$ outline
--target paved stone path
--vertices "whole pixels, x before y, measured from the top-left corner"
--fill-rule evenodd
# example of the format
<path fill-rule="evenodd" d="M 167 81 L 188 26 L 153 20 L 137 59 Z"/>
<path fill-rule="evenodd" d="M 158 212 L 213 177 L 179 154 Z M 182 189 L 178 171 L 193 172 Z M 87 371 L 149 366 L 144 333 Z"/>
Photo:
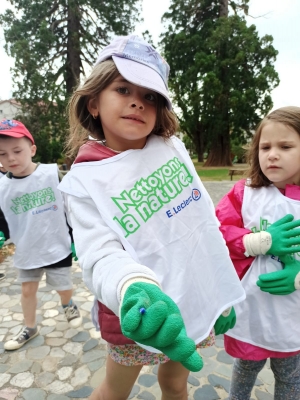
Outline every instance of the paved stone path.
<path fill-rule="evenodd" d="M 3 349 L 4 342 L 19 332 L 22 325 L 22 312 L 20 304 L 20 298 L 21 286 L 15 282 L 16 274 L 12 264 L 12 258 L 8 257 L 0 266 L 0 272 L 6 272 L 6 279 L 0 282 L 0 400 L 57 400 L 86 399 L 95 387 L 99 385 L 105 373 L 106 346 L 95 329 L 90 319 L 90 311 L 93 301 L 93 297 L 82 282 L 80 269 L 78 263 L 74 263 L 73 271 L 74 299 L 79 307 L 83 318 L 83 325 L 78 330 L 70 329 L 65 319 L 57 294 L 42 281 L 38 293 L 38 303 L 37 320 L 40 331 L 40 335 L 30 341 L 19 350 L 7 352 Z M 228 395 L 233 359 L 224 352 L 223 339 L 221 335 L 217 337 L 216 346 L 200 351 L 204 359 L 205 367 L 198 373 L 191 373 L 188 380 L 189 400 L 205 400 L 226 399 Z M 137 381 L 129 398 L 133 399 L 154 400 L 160 400 L 160 392 L 157 380 L 157 367 L 144 367 Z M 260 374 L 252 394 L 252 399 L 261 400 L 273 399 L 274 379 L 268 364 Z M 221 182 L 208 182 L 204 183 L 215 204 L 232 186 L 234 182 L 225 181 Z"/>

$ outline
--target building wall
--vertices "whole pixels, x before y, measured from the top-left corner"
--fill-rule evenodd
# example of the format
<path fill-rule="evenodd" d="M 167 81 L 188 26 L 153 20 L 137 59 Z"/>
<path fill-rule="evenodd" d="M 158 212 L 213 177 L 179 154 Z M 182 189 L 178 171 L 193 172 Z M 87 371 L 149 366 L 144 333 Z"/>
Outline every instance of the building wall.
<path fill-rule="evenodd" d="M 0 101 L 0 120 L 5 119 L 14 119 L 14 118 L 21 108 L 20 104 L 15 101 L 14 99 L 9 99 L 11 100 L 6 100 Z"/>

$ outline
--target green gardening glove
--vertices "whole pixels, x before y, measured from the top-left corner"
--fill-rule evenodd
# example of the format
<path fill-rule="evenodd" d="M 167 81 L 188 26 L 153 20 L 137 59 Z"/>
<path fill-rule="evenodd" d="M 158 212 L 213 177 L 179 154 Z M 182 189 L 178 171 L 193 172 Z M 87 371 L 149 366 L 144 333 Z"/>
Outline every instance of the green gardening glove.
<path fill-rule="evenodd" d="M 200 371 L 203 366 L 203 360 L 197 352 L 196 346 L 193 340 L 187 337 L 183 320 L 179 309 L 172 299 L 164 293 L 157 285 L 142 282 L 138 282 L 130 285 L 126 291 L 123 300 L 120 314 L 121 328 L 124 335 L 129 338 L 144 345 L 151 346 L 168 356 L 171 360 L 180 362 L 186 368 L 191 371 Z"/>
<path fill-rule="evenodd" d="M 265 274 L 260 275 L 257 284 L 263 292 L 267 292 L 274 295 L 287 295 L 293 293 L 295 290 L 300 289 L 300 262 L 294 258 L 290 255 L 281 256 L 281 260 L 284 264 L 284 269 L 277 271 Z"/>
<path fill-rule="evenodd" d="M 290 214 L 287 214 L 286 216 L 280 219 L 268 227 L 266 231 L 271 235 L 272 239 L 272 243 L 271 247 L 266 254 L 270 254 L 280 256 L 280 255 L 289 254 L 297 252 L 300 252 L 300 229 L 293 229 L 300 226 L 300 220 L 293 221 L 294 217 Z"/>
<path fill-rule="evenodd" d="M 72 242 L 71 244 L 72 258 L 73 258 L 75 262 L 76 260 L 77 262 L 78 258 L 76 254 L 75 244 Z"/>
<path fill-rule="evenodd" d="M 228 313 L 226 309 L 217 320 L 214 326 L 215 332 L 216 335 L 223 334 L 227 332 L 228 330 L 233 328 L 236 322 L 236 314 L 233 306 L 229 308 Z"/>
<path fill-rule="evenodd" d="M 3 232 L 1 230 L 0 232 L 0 249 L 3 247 L 4 243 L 6 240 L 6 239 Z"/>

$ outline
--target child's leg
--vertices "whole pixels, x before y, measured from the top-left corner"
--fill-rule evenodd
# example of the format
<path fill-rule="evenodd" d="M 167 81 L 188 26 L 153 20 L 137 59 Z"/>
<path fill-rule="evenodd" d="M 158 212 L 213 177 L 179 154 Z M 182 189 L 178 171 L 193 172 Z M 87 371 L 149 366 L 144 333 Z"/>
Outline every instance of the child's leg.
<path fill-rule="evenodd" d="M 113 359 L 108 355 L 106 363 L 106 376 L 104 380 L 99 387 L 95 389 L 89 398 L 91 400 L 126 400 L 128 397 L 137 378 L 139 373 L 142 368 L 142 365 L 132 366 L 126 366 L 119 364 L 112 360 Z"/>
<path fill-rule="evenodd" d="M 274 374 L 275 378 L 275 389 L 274 400 L 300 400 L 300 354 L 294 356 L 285 358 L 271 358 L 271 368 Z"/>
<path fill-rule="evenodd" d="M 71 275 L 71 267 L 67 266 L 65 267 L 49 267 L 45 268 L 46 272 L 46 282 L 54 288 L 60 296 L 61 302 L 63 308 L 68 322 L 71 328 L 78 328 L 82 323 L 82 319 L 79 311 L 76 305 L 72 300 L 73 287 Z"/>
<path fill-rule="evenodd" d="M 262 369 L 266 362 L 266 360 L 256 361 L 237 359 L 235 359 L 233 370 L 230 390 L 229 397 L 230 400 L 246 400 L 250 399 L 251 393 L 256 379 L 258 374 Z"/>
<path fill-rule="evenodd" d="M 22 282 L 21 302 L 24 318 L 24 326 L 18 335 L 7 341 L 4 345 L 5 350 L 16 350 L 22 347 L 26 343 L 33 338 L 38 335 L 38 330 L 36 326 L 36 315 L 37 299 L 36 295 L 39 285 L 39 281 L 33 281 L 31 282 Z M 33 274 L 34 270 L 29 273 Z"/>
<path fill-rule="evenodd" d="M 37 296 L 36 296 L 39 284 L 40 283 L 35 281 L 33 282 L 23 282 L 22 285 L 21 303 L 24 317 L 25 326 L 29 327 L 30 328 L 34 328 L 36 325 L 36 316 L 37 300 Z"/>
<path fill-rule="evenodd" d="M 175 362 L 170 360 L 166 363 L 160 365 L 158 371 L 158 381 L 162 391 L 162 400 L 187 400 L 188 396 L 187 391 L 187 382 L 189 371 L 185 368 L 179 362 Z"/>

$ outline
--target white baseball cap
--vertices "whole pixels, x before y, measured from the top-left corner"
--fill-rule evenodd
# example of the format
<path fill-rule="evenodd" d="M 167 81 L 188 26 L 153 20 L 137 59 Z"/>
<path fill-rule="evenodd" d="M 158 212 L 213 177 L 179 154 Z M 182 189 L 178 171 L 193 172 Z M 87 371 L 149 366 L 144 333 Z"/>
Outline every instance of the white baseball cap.
<path fill-rule="evenodd" d="M 110 44 L 102 49 L 96 62 L 96 65 L 110 58 L 112 58 L 118 70 L 123 77 L 130 82 L 136 85 L 150 89 L 160 94 L 166 99 L 167 107 L 168 109 L 172 109 L 172 105 L 169 96 L 167 82 L 170 68 L 168 64 L 152 46 L 143 39 L 135 35 L 129 35 L 116 37 Z"/>

